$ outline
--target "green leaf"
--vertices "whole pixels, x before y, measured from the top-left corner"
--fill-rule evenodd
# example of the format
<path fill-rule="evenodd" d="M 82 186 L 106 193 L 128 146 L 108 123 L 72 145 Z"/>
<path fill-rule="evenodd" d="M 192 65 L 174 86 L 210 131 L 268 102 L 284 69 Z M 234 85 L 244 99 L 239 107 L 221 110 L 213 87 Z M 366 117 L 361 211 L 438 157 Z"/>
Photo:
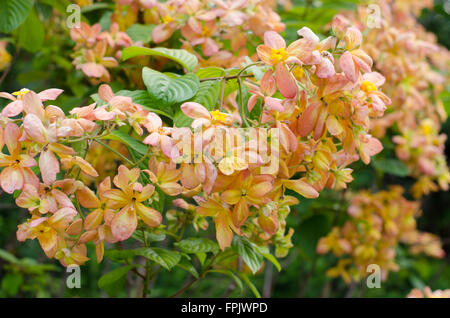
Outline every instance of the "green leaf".
<path fill-rule="evenodd" d="M 176 243 L 173 244 L 177 247 L 180 248 L 183 252 L 192 254 L 195 253 L 203 253 L 210 252 L 217 253 L 219 249 L 219 247 L 217 243 L 209 239 L 205 238 L 188 238 Z"/>
<path fill-rule="evenodd" d="M 139 255 L 144 256 L 144 257 L 157 263 L 164 267 L 165 269 L 170 270 L 180 262 L 181 258 L 181 254 L 177 252 L 164 249 L 160 248 L 144 248 L 139 250 Z"/>
<path fill-rule="evenodd" d="M 109 250 L 105 250 L 105 257 L 106 257 L 115 262 L 124 262 L 124 261 L 133 257 L 137 255 L 137 254 L 136 250 L 124 250 L 113 249 Z"/>
<path fill-rule="evenodd" d="M 44 40 L 45 32 L 44 27 L 35 8 L 29 14 L 27 18 L 24 23 L 20 27 L 18 33 L 18 41 L 21 46 L 27 50 L 33 53 L 38 51 L 42 47 Z"/>
<path fill-rule="evenodd" d="M 221 81 L 217 80 L 212 80 L 208 81 L 200 82 L 199 89 L 192 101 L 196 102 L 204 106 L 210 111 L 214 109 L 218 103 L 220 98 Z"/>
<path fill-rule="evenodd" d="M 174 125 L 179 128 L 182 127 L 186 127 L 190 126 L 193 121 L 194 120 L 184 114 L 181 110 L 178 110 L 175 114 L 173 121 Z"/>
<path fill-rule="evenodd" d="M 99 279 L 98 284 L 99 288 L 103 289 L 110 296 L 115 296 L 122 288 L 125 282 L 126 274 L 131 270 L 137 266 L 135 265 L 128 265 L 126 266 L 120 267 L 104 275 Z"/>
<path fill-rule="evenodd" d="M 192 274 L 195 278 L 198 278 L 199 276 L 198 272 L 191 262 L 190 262 L 187 260 L 183 259 L 175 266 L 177 266 L 187 271 Z"/>
<path fill-rule="evenodd" d="M 115 140 L 120 142 L 138 153 L 143 156 L 147 153 L 147 146 L 140 141 L 123 132 L 118 130 L 113 130 L 110 134 L 103 137 L 101 138 L 104 139 L 111 140 Z"/>
<path fill-rule="evenodd" d="M 196 71 L 196 75 L 201 79 L 208 78 L 217 77 L 221 77 L 225 75 L 225 71 L 223 68 L 215 67 L 208 67 L 204 68 L 201 68 Z"/>
<path fill-rule="evenodd" d="M 166 238 L 166 234 L 162 231 L 158 232 L 147 230 L 144 231 L 145 235 L 145 241 L 148 242 L 157 242 L 162 241 Z M 142 231 L 135 231 L 132 235 L 133 238 L 143 243 L 144 242 L 143 235 Z"/>
<path fill-rule="evenodd" d="M 57 10 L 65 15 L 67 12 L 67 6 L 71 4 L 72 3 L 68 0 L 38 0 L 39 3 L 43 3 L 48 5 Z"/>
<path fill-rule="evenodd" d="M 23 277 L 21 274 L 17 273 L 9 273 L 3 277 L 1 284 L 1 290 L 5 292 L 8 296 L 15 296 L 18 292 L 23 281 Z"/>
<path fill-rule="evenodd" d="M 33 0 L 2 0 L 0 7 L 0 32 L 7 33 L 12 31 L 19 27 L 25 20 L 30 12 L 33 5 Z"/>
<path fill-rule="evenodd" d="M 171 109 L 166 108 L 154 102 L 148 92 L 143 90 L 130 91 L 128 90 L 121 90 L 114 94 L 120 96 L 124 96 L 131 97 L 134 103 L 141 105 L 145 109 L 160 115 L 162 115 L 168 118 L 173 119 L 173 115 Z"/>
<path fill-rule="evenodd" d="M 136 90 L 132 91 L 128 90 L 120 90 L 114 93 L 117 96 L 122 96 L 131 97 L 134 103 L 140 105 L 147 110 L 166 117 L 173 120 L 173 114 L 171 108 L 164 107 L 159 104 L 155 102 L 146 90 Z M 97 104 L 97 106 L 101 106 L 107 103 L 100 99 L 97 93 L 90 96 Z"/>
<path fill-rule="evenodd" d="M 168 107 L 176 103 L 180 103 L 190 99 L 195 96 L 199 89 L 199 81 L 197 76 L 192 73 L 177 77 L 171 77 L 163 73 L 144 67 L 142 73 L 142 77 L 145 85 L 146 85 L 148 93 L 155 103 L 158 103 Z"/>
<path fill-rule="evenodd" d="M 376 169 L 389 174 L 397 176 L 404 177 L 408 175 L 409 171 L 406 165 L 401 161 L 397 159 L 378 159 L 374 158 L 372 162 L 372 164 Z"/>
<path fill-rule="evenodd" d="M 241 256 L 243 260 L 254 274 L 260 269 L 264 257 L 260 254 L 258 252 L 254 246 L 254 244 L 250 242 L 247 238 L 239 236 L 234 236 L 232 243 L 232 247 L 236 252 L 240 256 Z"/>
<path fill-rule="evenodd" d="M 155 26 L 153 25 L 133 24 L 126 31 L 126 32 L 134 42 L 138 42 L 139 41 L 143 43 L 144 44 L 149 43 L 152 39 L 152 31 Z"/>
<path fill-rule="evenodd" d="M 216 269 L 213 269 L 208 271 L 208 272 L 213 273 L 219 273 L 230 277 L 231 278 L 232 278 L 236 285 L 239 289 L 242 294 L 243 290 L 243 285 L 241 279 L 231 271 L 230 270 Z"/>
<path fill-rule="evenodd" d="M 5 250 L 0 248 L 0 258 L 5 260 L 11 263 L 18 263 L 19 261 L 14 255 Z"/>
<path fill-rule="evenodd" d="M 157 56 L 167 58 L 174 61 L 182 66 L 187 72 L 191 72 L 197 67 L 198 63 L 197 57 L 190 53 L 185 50 L 179 49 L 155 48 L 149 48 L 143 47 L 131 46 L 122 50 L 122 60 L 126 60 L 138 56 L 146 55 L 153 56 Z"/>
<path fill-rule="evenodd" d="M 207 257 L 207 254 L 202 252 L 198 252 L 200 253 L 196 253 L 196 255 L 201 265 L 203 266 Z"/>
<path fill-rule="evenodd" d="M 82 7 L 81 10 L 82 13 L 90 12 L 92 11 L 106 9 L 114 9 L 114 5 L 113 4 L 103 3 L 93 3 L 93 4 L 86 6 Z"/>
<path fill-rule="evenodd" d="M 231 79 L 226 82 L 224 95 L 225 97 L 231 93 L 237 90 L 238 90 L 238 83 L 237 79 Z M 240 69 L 232 68 L 234 69 L 227 69 L 226 72 L 227 76 L 231 76 L 236 75 L 239 73 Z M 246 87 L 245 85 L 242 86 Z"/>
<path fill-rule="evenodd" d="M 281 271 L 281 266 L 275 257 L 271 254 L 270 253 L 269 248 L 266 246 L 258 246 L 254 245 L 255 249 L 257 249 L 260 254 L 269 261 L 276 267 L 279 272 Z"/>

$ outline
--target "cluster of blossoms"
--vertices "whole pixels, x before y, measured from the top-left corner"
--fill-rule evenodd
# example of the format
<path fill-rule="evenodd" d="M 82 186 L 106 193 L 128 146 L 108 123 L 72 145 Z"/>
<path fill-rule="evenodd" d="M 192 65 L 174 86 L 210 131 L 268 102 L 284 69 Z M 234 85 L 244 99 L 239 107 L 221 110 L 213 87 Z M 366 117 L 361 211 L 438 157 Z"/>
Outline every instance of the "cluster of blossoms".
<path fill-rule="evenodd" d="M 164 47 L 179 47 L 195 54 L 199 60 L 201 66 L 212 65 L 226 67 L 238 66 L 243 62 L 245 57 L 252 54 L 248 49 L 256 46 L 266 31 L 270 30 L 280 32 L 284 30 L 284 24 L 280 22 L 280 18 L 272 9 L 274 1 L 260 0 L 241 0 L 237 1 L 177 0 L 166 1 L 146 0 L 117 0 L 115 10 L 111 17 L 112 24 L 109 30 L 102 31 L 99 23 L 91 26 L 83 22 L 80 29 L 72 28 L 71 37 L 76 43 L 74 57 L 74 64 L 90 78 L 99 79 L 104 82 L 109 82 L 109 75 L 108 68 L 116 67 L 121 56 L 120 49 L 131 45 L 144 46 L 141 42 L 133 42 L 125 32 L 133 25 L 141 23 L 147 26 L 154 26 L 151 32 L 152 43 L 160 45 L 169 41 L 173 38 L 178 42 Z M 129 70 L 125 70 L 132 79 L 134 74 Z M 143 62 L 134 60 L 134 62 L 141 64 Z M 176 34 L 181 33 L 181 38 Z"/>
<path fill-rule="evenodd" d="M 409 293 L 407 297 L 410 298 L 450 298 L 450 289 L 442 290 L 438 290 L 432 291 L 427 285 L 423 290 L 423 292 L 418 289 L 414 289 Z"/>
<path fill-rule="evenodd" d="M 0 71 L 1 71 L 7 68 L 10 63 L 12 59 L 11 55 L 9 53 L 6 49 L 8 42 L 4 41 L 0 41 Z"/>
<path fill-rule="evenodd" d="M 307 198 L 316 198 L 324 188 L 344 189 L 352 179 L 348 164 L 360 158 L 367 164 L 371 156 L 382 150 L 381 143 L 368 133 L 371 118 L 381 116 L 390 100 L 379 90 L 367 91 L 366 86 L 378 87 L 384 80 L 380 74 L 371 72 L 372 59 L 359 48 L 363 35 L 355 28 L 348 28 L 341 38 L 330 37 L 322 41 L 308 28 L 303 28 L 297 32 L 302 37 L 288 46 L 280 35 L 272 31 L 265 32 L 264 44 L 257 47 L 258 56 L 267 69 L 259 83 L 246 80 L 251 96 L 247 104 L 250 114 L 258 103 L 261 110 L 258 119 L 251 120 L 239 115 L 239 105 L 227 104 L 228 114 L 217 110 L 210 112 L 202 105 L 192 102 L 184 103 L 180 108 L 186 115 L 194 120 L 191 126 L 194 130 L 193 142 L 178 142 L 172 131 L 175 144 L 190 145 L 195 149 L 190 153 L 196 153 L 195 145 L 201 145 L 197 155 L 202 157 L 199 164 L 181 164 L 181 184 L 193 195 L 198 206 L 196 210 L 200 215 L 215 217 L 218 244 L 223 248 L 230 246 L 233 234 L 245 235 L 255 242 L 271 242 L 280 249 L 278 255 L 283 255 L 290 244 L 291 230 L 286 233 L 285 219 L 289 211 L 289 206 L 297 203 L 296 198 L 285 195 L 286 188 L 292 190 Z M 257 134 L 252 138 L 240 138 L 234 135 L 232 128 L 236 121 L 244 127 L 251 125 L 271 129 L 268 135 Z M 220 147 L 224 138 L 240 141 L 224 153 Z M 177 153 L 187 153 L 176 148 L 162 150 L 164 154 L 172 153 L 171 160 L 185 159 Z M 262 145 L 271 143 L 271 147 L 257 147 L 262 138 Z M 185 137 L 189 135 L 190 130 L 180 133 L 176 134 Z M 276 138 L 279 142 L 279 147 L 272 144 Z M 372 102 L 372 96 L 377 96 L 377 103 Z M 273 166 L 275 156 L 278 164 Z M 272 129 L 278 133 L 276 137 Z M 196 132 L 200 136 L 197 141 Z"/>
<path fill-rule="evenodd" d="M 52 105 L 44 106 L 43 102 L 55 99 L 62 90 L 52 89 L 37 94 L 26 89 L 12 94 L 1 93 L 1 97 L 11 99 L 1 113 L 2 139 L 8 150 L 1 163 L 4 168 L 0 176 L 1 186 L 6 193 L 20 192 L 15 203 L 30 210 L 31 218 L 19 227 L 17 234 L 19 240 L 37 238 L 47 256 L 59 259 L 62 264 L 82 264 L 87 260 L 85 243 L 95 243 L 98 262 L 103 258 L 104 242 L 111 243 L 128 239 L 139 226 L 158 227 L 162 222 L 161 212 L 154 209 L 152 203 L 158 200 L 159 192 L 178 198 L 173 201 L 175 208 L 166 214 L 169 227 L 174 227 L 182 219 L 191 223 L 197 230 L 207 228 L 209 216 L 215 223 L 217 240 L 222 250 L 230 246 L 233 235 L 244 235 L 259 245 L 274 244 L 277 256 L 285 256 L 291 245 L 292 229 L 285 229 L 289 206 L 299 203 L 297 199 L 285 193 L 288 188 L 307 198 L 316 198 L 324 188 L 343 189 L 353 179 L 348 164 L 360 159 L 368 165 L 371 156 L 382 150 L 382 144 L 369 134 L 372 119 L 381 116 L 390 101 L 378 88 L 385 81 L 382 75 L 371 71 L 372 59 L 361 49 L 362 35 L 357 28 L 349 27 L 339 36 L 320 40 L 309 28 L 297 31 L 301 38 L 287 46 L 283 38 L 273 30 L 264 33 L 264 44 L 257 47 L 260 70 L 266 70 L 260 81 L 252 80 L 247 67 L 238 76 L 240 94 L 233 93 L 212 112 L 196 102 L 187 102 L 180 106 L 183 113 L 194 120 L 190 127 L 166 127 L 159 116 L 134 103 L 130 97 L 116 96 L 108 85 L 100 85 L 98 95 L 102 102 L 74 108 L 67 117 L 59 107 Z M 121 126 L 128 126 L 131 134 L 148 146 L 148 152 L 134 163 L 104 141 Z M 99 179 L 96 166 L 107 161 L 95 159 L 95 143 L 113 151 L 123 163 L 113 177 L 108 177 L 97 183 L 97 194 L 80 180 L 80 174 Z M 251 96 L 244 110 L 242 89 L 245 84 Z M 73 145 L 83 143 L 85 148 L 76 152 Z M 249 136 L 241 129 L 251 127 Z M 87 159 L 97 160 L 94 167 Z M 246 75 L 244 84 L 239 76 Z"/>
<path fill-rule="evenodd" d="M 370 264 L 376 264 L 380 266 L 383 280 L 387 278 L 389 271 L 397 271 L 399 268 L 395 261 L 395 249 L 400 242 L 409 245 L 412 254 L 423 253 L 433 257 L 440 258 L 445 257 L 439 238 L 435 235 L 417 230 L 416 218 L 420 213 L 420 205 L 416 202 L 406 200 L 403 196 L 403 187 L 395 186 L 386 191 L 381 191 L 373 194 L 363 191 L 353 195 L 350 199 L 350 205 L 347 212 L 350 217 L 341 227 L 334 227 L 328 235 L 320 239 L 317 246 L 317 252 L 321 254 L 332 252 L 335 256 L 340 258 L 337 265 L 327 271 L 327 275 L 331 277 L 341 276 L 348 284 L 352 281 L 358 281 L 368 275 L 367 269 Z"/>
<path fill-rule="evenodd" d="M 448 190 L 450 175 L 444 152 L 444 147 L 447 136 L 439 133 L 442 122 L 446 120 L 447 116 L 439 96 L 445 89 L 446 75 L 441 73 L 450 71 L 450 54 L 446 49 L 437 45 L 434 35 L 426 32 L 413 15 L 411 9 L 418 11 L 430 5 L 430 1 L 399 1 L 381 0 L 376 2 L 381 9 L 378 25 L 365 24 L 361 22 L 370 21 L 371 17 L 366 7 L 361 6 L 356 15 L 350 15 L 349 20 L 354 21 L 361 30 L 367 34 L 363 47 L 375 60 L 374 68 L 388 79 L 382 89 L 392 98 L 392 103 L 385 116 L 381 119 L 374 121 L 373 134 L 381 139 L 386 133 L 387 128 L 395 127 L 393 141 L 396 145 L 396 156 L 405 163 L 409 169 L 410 175 L 418 180 L 412 189 L 413 196 L 418 198 L 425 194 L 439 189 Z M 344 25 L 350 22 L 341 15 L 334 18 Z"/>
<path fill-rule="evenodd" d="M 100 24 L 96 24 L 91 26 L 81 21 L 80 28 L 72 28 L 70 32 L 71 38 L 76 44 L 74 48 L 74 63 L 77 69 L 80 69 L 87 77 L 91 78 L 93 83 L 104 82 L 110 82 L 110 77 L 109 68 L 118 66 L 118 62 L 121 58 L 121 49 L 129 46 L 134 43 L 125 32 L 120 32 L 118 23 L 112 23 L 109 30 L 102 32 Z"/>

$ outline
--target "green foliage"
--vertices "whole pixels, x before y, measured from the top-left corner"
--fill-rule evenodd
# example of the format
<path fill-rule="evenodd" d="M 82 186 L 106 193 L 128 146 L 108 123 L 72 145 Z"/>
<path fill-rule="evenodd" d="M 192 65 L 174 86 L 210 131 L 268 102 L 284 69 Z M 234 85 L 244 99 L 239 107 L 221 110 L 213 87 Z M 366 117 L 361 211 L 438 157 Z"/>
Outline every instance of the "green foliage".
<path fill-rule="evenodd" d="M 170 76 L 160 72 L 144 67 L 142 73 L 142 77 L 152 101 L 156 104 L 160 104 L 166 107 L 172 106 L 174 104 L 183 102 L 192 98 L 199 91 L 199 82 L 198 78 L 195 74 L 191 73 L 181 76 Z"/>
<path fill-rule="evenodd" d="M 18 30 L 18 40 L 19 44 L 27 50 L 33 53 L 37 51 L 42 47 L 44 39 L 44 26 L 39 18 L 38 13 L 36 9 L 32 9 L 24 23 L 22 24 Z"/>
<path fill-rule="evenodd" d="M 179 64 L 188 72 L 192 71 L 198 66 L 198 61 L 196 57 L 192 54 L 184 50 L 179 49 L 157 48 L 147 48 L 143 47 L 131 46 L 132 47 L 125 48 L 122 52 L 122 59 L 125 60 L 129 59 L 133 57 L 145 55 L 166 58 L 174 61 Z"/>
<path fill-rule="evenodd" d="M 214 253 L 214 254 L 218 252 L 219 248 L 218 244 L 206 238 L 188 238 L 174 244 L 177 247 L 182 251 L 189 254 L 196 253 L 205 253 L 210 252 Z"/>
<path fill-rule="evenodd" d="M 0 32 L 8 33 L 16 29 L 24 22 L 33 6 L 33 0 L 2 0 L 0 7 Z"/>
<path fill-rule="evenodd" d="M 256 273 L 261 267 L 263 261 L 263 257 L 255 247 L 253 243 L 248 240 L 247 238 L 238 236 L 234 236 L 232 243 L 232 247 L 236 252 L 240 256 L 241 256 L 243 260 L 253 273 Z"/>
<path fill-rule="evenodd" d="M 397 159 L 377 159 L 375 157 L 371 163 L 375 168 L 376 169 L 386 173 L 397 176 L 404 177 L 408 175 L 409 171 L 405 164 L 401 161 Z"/>
<path fill-rule="evenodd" d="M 117 295 L 122 288 L 125 283 L 127 273 L 131 270 L 137 266 L 135 265 L 126 265 L 128 266 L 119 267 L 104 275 L 98 280 L 98 284 L 99 288 L 103 289 L 109 296 L 113 297 Z"/>
<path fill-rule="evenodd" d="M 140 41 L 142 44 L 146 44 L 152 41 L 152 31 L 154 27 L 153 25 L 134 24 L 128 28 L 126 32 L 134 42 Z"/>
<path fill-rule="evenodd" d="M 104 137 L 104 139 L 115 140 L 120 142 L 132 149 L 141 155 L 145 155 L 147 153 L 147 149 L 148 147 L 138 140 L 123 132 L 118 130 L 114 130 L 116 131 L 113 131 L 108 135 Z"/>

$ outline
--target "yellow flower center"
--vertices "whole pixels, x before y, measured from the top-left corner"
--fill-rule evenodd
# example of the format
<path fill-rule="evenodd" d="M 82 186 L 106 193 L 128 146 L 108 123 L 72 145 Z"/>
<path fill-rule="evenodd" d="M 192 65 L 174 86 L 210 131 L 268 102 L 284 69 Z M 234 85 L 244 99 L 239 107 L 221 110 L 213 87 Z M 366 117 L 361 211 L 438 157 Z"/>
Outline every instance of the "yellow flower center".
<path fill-rule="evenodd" d="M 12 95 L 17 96 L 22 96 L 29 92 L 30 90 L 26 88 L 24 88 L 19 91 L 13 92 Z"/>
<path fill-rule="evenodd" d="M 168 13 L 167 15 L 163 17 L 163 23 L 166 24 L 172 22 L 174 20 Z"/>
<path fill-rule="evenodd" d="M 227 114 L 223 113 L 218 110 L 215 110 L 210 112 L 214 120 L 221 122 L 225 122 L 227 117 Z"/>
<path fill-rule="evenodd" d="M 285 60 L 289 56 L 284 48 L 279 48 L 281 49 L 272 49 L 270 58 L 274 64 L 276 64 Z"/>
<path fill-rule="evenodd" d="M 433 131 L 433 123 L 429 121 L 423 121 L 421 124 L 421 128 L 424 135 L 431 135 Z"/>
<path fill-rule="evenodd" d="M 366 80 L 362 82 L 361 86 L 361 90 L 362 90 L 367 93 L 370 93 L 377 90 L 376 86 L 371 82 L 367 80 Z"/>
<path fill-rule="evenodd" d="M 50 231 L 51 229 L 51 227 L 47 225 L 47 223 L 48 222 L 44 221 L 33 229 L 34 233 L 36 233 L 38 235 L 42 235 Z"/>
<path fill-rule="evenodd" d="M 302 67 L 295 67 L 292 73 L 293 73 L 294 77 L 298 80 L 302 78 L 304 75 L 304 71 Z"/>
<path fill-rule="evenodd" d="M 201 35 L 204 37 L 210 37 L 212 32 L 211 33 L 211 28 L 210 30 L 207 26 L 203 26 L 202 29 Z"/>

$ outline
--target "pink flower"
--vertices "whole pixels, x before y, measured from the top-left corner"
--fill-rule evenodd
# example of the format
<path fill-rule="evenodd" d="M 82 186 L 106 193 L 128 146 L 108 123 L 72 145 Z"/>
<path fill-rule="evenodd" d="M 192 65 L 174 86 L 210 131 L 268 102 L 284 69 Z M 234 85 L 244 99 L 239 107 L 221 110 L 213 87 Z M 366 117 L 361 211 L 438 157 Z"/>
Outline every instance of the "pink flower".
<path fill-rule="evenodd" d="M 23 100 L 24 96 L 31 90 L 24 88 L 19 91 L 15 92 L 11 94 L 4 92 L 0 92 L 0 97 L 7 98 L 13 101 L 3 108 L 1 114 L 6 117 L 14 117 L 20 114 L 24 109 Z M 64 91 L 60 89 L 51 88 L 53 89 L 48 89 L 41 92 L 37 95 L 41 101 L 54 100 Z"/>
<path fill-rule="evenodd" d="M 358 48 L 362 43 L 362 35 L 358 28 L 353 27 L 349 27 L 344 37 L 345 43 L 346 52 L 344 52 L 340 58 L 340 66 L 342 70 L 349 80 L 355 83 L 359 80 L 360 70 L 364 72 L 370 72 L 373 64 L 372 58 L 368 55 L 361 49 Z"/>
<path fill-rule="evenodd" d="M 38 186 L 39 181 L 30 168 L 31 167 L 36 166 L 36 161 L 30 156 L 26 154 L 20 154 L 21 148 L 19 140 L 21 136 L 20 130 L 18 126 L 12 123 L 8 123 L 4 130 L 3 139 L 10 154 L 8 155 L 1 153 L 0 156 L 0 166 L 5 167 L 0 174 L 0 185 L 4 191 L 11 194 L 16 190 L 21 190 L 27 183 Z"/>
<path fill-rule="evenodd" d="M 162 152 L 169 158 L 173 157 L 172 156 L 173 141 L 171 137 L 168 136 L 172 133 L 172 129 L 168 127 L 162 127 L 162 121 L 160 117 L 154 113 L 150 112 L 147 116 L 144 124 L 143 124 L 150 134 L 150 135 L 146 137 L 143 141 L 144 144 L 148 144 L 152 146 L 157 146 L 161 147 Z"/>

